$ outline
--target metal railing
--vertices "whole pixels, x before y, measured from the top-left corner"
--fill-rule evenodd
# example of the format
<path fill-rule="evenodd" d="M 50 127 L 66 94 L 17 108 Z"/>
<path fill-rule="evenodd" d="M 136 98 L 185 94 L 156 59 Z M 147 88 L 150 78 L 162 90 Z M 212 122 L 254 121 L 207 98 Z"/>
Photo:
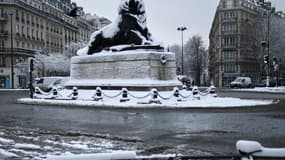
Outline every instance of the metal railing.
<path fill-rule="evenodd" d="M 16 54 L 23 55 L 23 54 L 29 56 L 33 56 L 35 55 L 37 51 L 33 50 L 26 49 L 20 48 L 0 48 L 0 54 L 11 54 L 9 53 L 13 52 L 13 54 L 18 55 Z"/>

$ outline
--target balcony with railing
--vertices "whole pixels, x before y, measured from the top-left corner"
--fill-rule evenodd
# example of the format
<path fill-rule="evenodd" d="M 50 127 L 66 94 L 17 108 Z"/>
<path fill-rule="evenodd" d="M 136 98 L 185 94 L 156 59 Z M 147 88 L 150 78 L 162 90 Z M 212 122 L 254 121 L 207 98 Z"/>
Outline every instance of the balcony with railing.
<path fill-rule="evenodd" d="M 238 34 L 238 31 L 236 30 L 230 30 L 226 31 L 223 31 L 222 34 L 225 35 L 234 35 Z"/>
<path fill-rule="evenodd" d="M 43 11 L 44 10 L 39 9 L 24 2 L 19 0 L 0 0 L 0 5 L 6 5 L 4 4 L 11 5 L 16 5 L 22 8 L 24 8 L 31 11 L 36 13 L 45 15 L 49 18 L 50 18 L 54 19 L 58 21 L 62 21 L 63 23 L 63 21 L 62 17 L 58 17 Z M 22 22 L 25 23 L 25 19 L 22 19 Z"/>
<path fill-rule="evenodd" d="M 12 55 L 27 56 L 31 57 L 35 56 L 35 55 L 37 51 L 29 49 L 19 48 L 0 48 L 0 55 L 9 55 L 14 54 Z"/>
<path fill-rule="evenodd" d="M 8 31 L 3 30 L 1 31 L 0 32 L 0 36 L 3 37 L 3 36 L 6 37 L 8 36 Z"/>

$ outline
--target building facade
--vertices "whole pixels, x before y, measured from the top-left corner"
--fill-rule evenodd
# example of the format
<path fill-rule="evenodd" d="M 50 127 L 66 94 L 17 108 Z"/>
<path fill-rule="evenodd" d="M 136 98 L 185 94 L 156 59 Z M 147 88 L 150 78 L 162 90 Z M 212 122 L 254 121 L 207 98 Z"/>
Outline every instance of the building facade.
<path fill-rule="evenodd" d="M 97 29 L 97 28 L 90 24 L 84 16 L 73 17 L 69 16 L 71 10 L 77 7 L 75 3 L 73 3 L 69 0 L 1 0 L 0 3 L 0 88 L 26 88 L 28 81 L 28 58 L 34 56 L 37 52 L 52 53 L 63 53 L 68 45 L 71 43 L 84 42 L 88 41 L 91 33 Z"/>
<path fill-rule="evenodd" d="M 267 11 L 260 4 L 262 0 L 220 0 L 219 4 L 216 11 L 209 38 L 210 38 L 209 55 L 210 53 L 210 76 L 216 86 L 221 87 L 227 87 L 229 83 L 239 76 L 247 76 L 251 77 L 254 83 L 258 82 L 266 74 L 264 68 L 263 60 L 264 52 L 260 42 L 266 39 L 264 32 L 264 21 L 267 17 L 263 14 Z"/>

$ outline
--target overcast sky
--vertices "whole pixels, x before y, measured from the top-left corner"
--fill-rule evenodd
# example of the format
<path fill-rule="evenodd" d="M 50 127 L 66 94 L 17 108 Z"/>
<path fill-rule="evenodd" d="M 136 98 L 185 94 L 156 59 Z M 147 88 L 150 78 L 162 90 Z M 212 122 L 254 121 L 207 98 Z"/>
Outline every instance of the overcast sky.
<path fill-rule="evenodd" d="M 178 26 L 185 26 L 189 29 L 183 33 L 186 41 L 193 35 L 198 34 L 202 36 L 207 45 L 209 33 L 214 16 L 219 0 L 145 0 L 148 27 L 150 31 L 153 35 L 156 40 L 163 43 L 164 45 L 181 44 L 181 32 L 176 31 Z M 120 0 L 72 0 L 84 8 L 85 12 L 94 13 L 99 16 L 105 17 L 113 21 L 117 16 L 118 12 L 117 11 Z M 279 10 L 285 11 L 285 0 L 271 0 L 274 6 Z"/>

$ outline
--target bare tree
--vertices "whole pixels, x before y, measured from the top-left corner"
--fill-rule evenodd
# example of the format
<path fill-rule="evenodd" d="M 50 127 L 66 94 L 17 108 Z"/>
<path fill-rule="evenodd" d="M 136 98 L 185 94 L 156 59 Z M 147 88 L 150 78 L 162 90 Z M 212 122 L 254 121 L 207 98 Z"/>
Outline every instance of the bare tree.
<path fill-rule="evenodd" d="M 84 48 L 87 44 L 89 42 L 85 41 L 80 41 L 82 42 L 73 42 L 67 45 L 64 53 L 66 56 L 70 58 L 77 55 L 77 51 L 82 48 Z"/>
<path fill-rule="evenodd" d="M 185 46 L 185 61 L 186 63 L 184 69 L 185 67 L 186 74 L 192 77 L 196 85 L 200 85 L 201 83 L 201 76 L 205 69 L 205 66 L 208 66 L 208 64 L 204 64 L 210 62 L 207 60 L 205 60 L 209 58 L 202 58 L 208 53 L 205 47 L 204 41 L 203 41 L 201 36 L 199 35 L 194 35 L 194 36 L 190 38 L 187 42 Z"/>
<path fill-rule="evenodd" d="M 270 51 L 272 55 L 271 58 L 277 58 L 280 64 L 282 64 L 282 57 L 284 62 L 285 40 L 285 18 L 282 18 L 276 15 L 271 15 L 270 28 L 269 32 L 270 38 Z"/>
<path fill-rule="evenodd" d="M 38 76 L 68 76 L 70 71 L 70 58 L 64 54 L 60 53 L 40 53 L 40 52 L 35 55 L 36 64 L 35 62 L 35 67 L 37 71 Z"/>

